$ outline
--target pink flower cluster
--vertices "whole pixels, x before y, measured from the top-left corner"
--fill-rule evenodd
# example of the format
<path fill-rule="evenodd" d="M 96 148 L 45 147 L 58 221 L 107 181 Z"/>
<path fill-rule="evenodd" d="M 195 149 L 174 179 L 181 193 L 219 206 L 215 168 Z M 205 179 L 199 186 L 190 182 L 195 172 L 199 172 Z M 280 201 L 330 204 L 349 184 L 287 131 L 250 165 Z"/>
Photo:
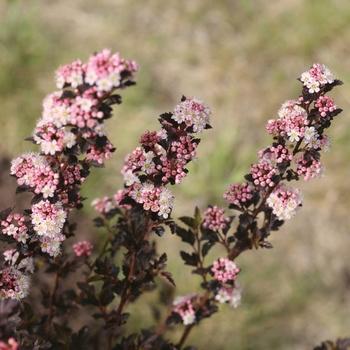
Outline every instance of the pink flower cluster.
<path fill-rule="evenodd" d="M 234 262 L 226 258 L 219 258 L 218 260 L 214 261 L 212 266 L 211 271 L 215 279 L 219 282 L 224 283 L 231 282 L 235 281 L 240 271 L 240 270 Z"/>
<path fill-rule="evenodd" d="M 110 92 L 114 89 L 122 86 L 124 76 L 129 77 L 133 75 L 138 69 L 137 64 L 133 61 L 129 61 L 124 59 L 117 53 L 112 54 L 110 50 L 104 48 L 104 50 L 90 57 L 87 63 L 83 64 L 80 60 L 75 61 L 71 64 L 60 67 L 56 73 L 56 83 L 58 88 L 61 89 L 66 86 L 74 88 L 84 85 L 95 87 L 97 91 L 101 94 Z"/>
<path fill-rule="evenodd" d="M 214 207 L 208 207 L 205 212 L 204 214 L 203 227 L 215 232 L 220 232 L 218 231 L 223 230 L 227 227 L 229 220 L 229 218 L 225 216 L 225 210 L 216 206 L 212 206 Z"/>
<path fill-rule="evenodd" d="M 29 291 L 30 281 L 30 277 L 24 273 L 14 267 L 10 266 L 11 267 L 6 267 L 0 271 L 0 299 L 21 299 L 27 296 Z"/>
<path fill-rule="evenodd" d="M 59 90 L 50 94 L 44 99 L 42 115 L 33 133 L 32 141 L 40 146 L 41 152 L 24 154 L 13 160 L 11 166 L 11 174 L 17 178 L 17 182 L 21 189 L 31 191 L 36 195 L 30 210 L 26 210 L 23 214 L 10 214 L 0 222 L 1 232 L 21 244 L 38 244 L 42 252 L 54 257 L 60 253 L 61 243 L 65 240 L 64 227 L 69 211 L 82 205 L 80 186 L 88 175 L 91 165 L 102 165 L 115 149 L 106 136 L 104 129 L 104 120 L 111 116 L 113 104 L 120 103 L 120 96 L 116 94 L 117 90 L 131 85 L 138 66 L 132 61 L 126 60 L 108 50 L 104 50 L 89 58 L 85 64 L 80 59 L 59 68 L 56 74 L 56 83 Z M 13 265 L 10 269 L 2 270 L 2 279 L 6 279 L 8 286 L 11 279 L 23 280 Z M 23 249 L 21 255 L 14 253 L 12 257 L 20 260 L 18 266 L 27 259 Z M 16 297 L 26 294 L 14 289 Z"/>
<path fill-rule="evenodd" d="M 319 97 L 315 103 L 315 106 L 322 117 L 325 117 L 330 114 L 328 113 L 334 112 L 337 108 L 337 107 L 334 102 L 333 99 L 325 95 L 323 95 Z"/>
<path fill-rule="evenodd" d="M 331 71 L 323 64 L 315 63 L 309 70 L 301 74 L 300 80 L 307 89 L 310 94 L 317 93 L 319 92 L 321 88 L 328 84 L 334 83 L 335 78 Z"/>
<path fill-rule="evenodd" d="M 0 350 L 18 350 L 19 348 L 17 341 L 13 338 L 10 338 L 6 341 L 8 342 L 0 341 Z"/>
<path fill-rule="evenodd" d="M 102 198 L 97 198 L 93 200 L 91 204 L 96 211 L 101 214 L 106 214 L 115 208 L 115 204 L 112 199 L 106 196 Z"/>
<path fill-rule="evenodd" d="M 180 183 L 187 173 L 186 165 L 195 158 L 199 139 L 194 138 L 193 134 L 209 127 L 209 121 L 210 111 L 202 102 L 197 99 L 191 98 L 187 99 L 183 98 L 181 102 L 175 107 L 174 113 L 166 113 L 160 116 L 160 122 L 162 126 L 161 131 L 148 131 L 143 134 L 140 139 L 140 145 L 127 155 L 121 172 L 124 178 L 125 189 L 119 193 L 115 201 L 123 206 L 123 201 L 127 198 L 133 199 L 136 203 L 141 204 L 144 210 L 156 213 L 160 218 L 167 219 L 171 212 L 173 206 L 174 198 L 173 194 L 165 185 Z"/>
<path fill-rule="evenodd" d="M 263 161 L 260 162 L 252 165 L 251 167 L 250 174 L 251 174 L 254 185 L 259 188 L 271 187 L 275 186 L 274 178 L 278 173 L 277 169 L 270 164 L 270 163 Z"/>
<path fill-rule="evenodd" d="M 25 186 L 29 187 L 33 189 L 34 193 L 38 194 L 41 193 L 44 198 L 52 197 L 56 191 L 59 181 L 59 174 L 54 171 L 44 156 L 36 153 L 27 153 L 13 160 L 11 166 L 11 175 L 17 176 L 17 183 L 21 186 Z"/>
<path fill-rule="evenodd" d="M 137 68 L 135 62 L 126 60 L 120 57 L 118 53 L 113 54 L 106 49 L 101 52 L 91 56 L 87 63 L 83 63 L 79 60 L 67 65 L 60 67 L 56 73 L 56 79 L 57 87 L 64 90 L 50 94 L 45 100 L 43 106 L 43 114 L 34 133 L 34 141 L 40 145 L 43 153 L 53 155 L 60 153 L 77 145 L 77 140 L 85 139 L 88 145 L 86 152 L 86 161 L 99 164 L 103 164 L 105 160 L 109 159 L 114 148 L 106 138 L 103 129 L 103 121 L 111 115 L 111 107 L 105 103 L 116 89 L 123 88 L 128 81 L 133 78 Z M 72 89 L 68 94 L 64 88 Z"/>
<path fill-rule="evenodd" d="M 289 141 L 293 143 L 297 142 L 304 137 L 304 134 L 309 123 L 307 116 L 306 110 L 300 106 L 300 100 L 289 100 L 283 104 L 281 108 L 278 113 L 279 118 L 274 120 L 269 120 L 266 127 L 267 131 L 271 134 L 275 136 L 279 136 L 286 137 Z"/>
<path fill-rule="evenodd" d="M 155 186 L 151 183 L 146 183 L 144 184 L 135 184 L 130 192 L 130 197 L 136 201 L 134 202 L 141 204 L 144 210 L 153 212 L 158 214 L 159 217 L 166 219 L 169 217 L 174 201 L 174 197 L 172 193 L 169 189 L 164 186 L 158 187 Z"/>
<path fill-rule="evenodd" d="M 196 320 L 196 317 L 195 312 L 194 303 L 196 296 L 191 294 L 186 296 L 178 297 L 174 300 L 173 307 L 173 312 L 179 315 L 181 318 L 184 325 L 189 325 L 193 324 Z"/>
<path fill-rule="evenodd" d="M 73 250 L 76 256 L 79 257 L 88 257 L 92 254 L 93 246 L 89 241 L 83 240 L 85 241 L 80 241 L 74 244 L 73 246 Z"/>
<path fill-rule="evenodd" d="M 297 168 L 296 170 L 299 176 L 303 176 L 304 180 L 307 181 L 311 179 L 317 178 L 321 176 L 323 172 L 323 167 L 320 161 L 316 159 L 310 159 L 300 158 L 297 163 Z"/>
<path fill-rule="evenodd" d="M 271 208 L 274 215 L 280 220 L 288 220 L 292 218 L 295 214 L 297 209 L 301 206 L 302 202 L 301 194 L 299 190 L 287 187 L 284 185 L 279 185 L 269 196 L 266 201 L 267 205 Z"/>
<path fill-rule="evenodd" d="M 285 146 L 278 144 L 279 145 L 269 147 L 263 150 L 259 151 L 258 155 L 260 160 L 260 161 L 264 161 L 273 165 L 279 164 L 285 162 L 289 162 L 293 160 L 293 157 Z"/>
<path fill-rule="evenodd" d="M 38 124 L 34 132 L 33 138 L 36 143 L 40 145 L 41 149 L 44 154 L 51 155 L 62 152 L 66 148 L 72 148 L 76 143 L 76 135 L 70 131 L 58 127 L 52 123 L 45 123 L 41 120 Z"/>
<path fill-rule="evenodd" d="M 184 123 L 188 128 L 192 128 L 193 132 L 198 133 L 202 132 L 209 124 L 210 120 L 210 113 L 211 115 L 210 109 L 206 106 L 199 100 L 195 98 L 190 98 L 183 101 L 176 106 L 172 117 L 176 122 L 180 124 Z"/>
<path fill-rule="evenodd" d="M 42 251 L 47 253 L 52 256 L 55 256 L 59 254 L 60 250 L 59 251 L 60 244 L 65 238 L 62 232 L 63 227 L 66 221 L 67 213 L 60 202 L 52 203 L 47 200 L 42 200 L 32 206 L 32 210 L 31 219 L 33 227 L 38 236 L 41 243 L 41 247 Z"/>
<path fill-rule="evenodd" d="M 13 237 L 17 242 L 26 243 L 27 239 L 29 238 L 27 225 L 26 223 L 26 219 L 24 215 L 17 213 L 10 213 L 5 219 L 1 221 L 1 230 L 2 234 L 3 234 Z"/>
<path fill-rule="evenodd" d="M 247 183 L 242 183 L 244 184 L 231 184 L 228 189 L 224 194 L 224 198 L 226 199 L 229 204 L 231 204 L 235 205 L 239 207 L 245 206 L 253 197 L 253 187 L 251 186 Z"/>

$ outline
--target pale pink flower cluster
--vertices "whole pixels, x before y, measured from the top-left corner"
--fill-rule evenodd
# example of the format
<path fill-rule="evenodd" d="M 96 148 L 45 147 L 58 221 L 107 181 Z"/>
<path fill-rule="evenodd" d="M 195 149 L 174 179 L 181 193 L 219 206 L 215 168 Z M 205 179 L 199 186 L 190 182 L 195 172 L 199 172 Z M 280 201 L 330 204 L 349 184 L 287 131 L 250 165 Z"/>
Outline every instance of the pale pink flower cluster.
<path fill-rule="evenodd" d="M 278 111 L 278 119 L 282 120 L 292 118 L 290 117 L 302 116 L 307 117 L 307 113 L 305 109 L 300 105 L 301 100 L 288 100 L 283 103 Z"/>
<path fill-rule="evenodd" d="M 223 196 L 227 201 L 230 205 L 231 204 L 238 206 L 238 207 L 245 206 L 247 202 L 249 202 L 253 197 L 253 187 L 251 186 L 247 183 L 242 183 L 244 184 L 231 184 L 228 189 L 224 194 Z"/>
<path fill-rule="evenodd" d="M 60 67 L 56 73 L 56 82 L 59 89 L 69 88 L 74 90 L 70 93 L 64 91 L 54 92 L 46 98 L 43 105 L 44 109 L 42 117 L 34 134 L 34 141 L 40 145 L 43 153 L 53 155 L 75 146 L 79 135 L 89 140 L 86 161 L 103 164 L 105 160 L 109 159 L 114 148 L 109 141 L 101 143 L 93 142 L 96 138 L 104 136 L 102 125 L 104 119 L 110 116 L 111 110 L 108 106 L 103 106 L 102 102 L 116 89 L 124 87 L 124 83 L 133 78 L 137 68 L 135 62 L 126 60 L 120 57 L 118 53 L 112 54 L 110 50 L 105 49 L 101 52 L 91 56 L 87 63 L 83 63 L 79 60 L 67 65 Z M 82 129 L 77 131 L 75 127 Z"/>
<path fill-rule="evenodd" d="M 325 95 L 323 95 L 319 97 L 315 103 L 315 107 L 317 108 L 319 112 L 322 117 L 325 117 L 330 114 L 328 113 L 334 112 L 337 108 L 336 104 L 334 103 L 333 99 Z"/>
<path fill-rule="evenodd" d="M 80 184 L 84 182 L 85 178 L 86 177 L 82 176 L 81 169 L 80 165 L 77 164 L 73 165 L 68 165 L 65 163 L 61 163 L 60 165 L 60 169 L 62 177 L 63 183 L 66 188 L 72 186 L 76 184 Z"/>
<path fill-rule="evenodd" d="M 299 190 L 288 187 L 284 185 L 279 185 L 269 196 L 266 201 L 267 205 L 271 208 L 274 215 L 280 220 L 288 220 L 292 218 L 295 214 L 298 208 L 301 206 L 302 202 L 301 194 Z"/>
<path fill-rule="evenodd" d="M 205 128 L 209 128 L 209 117 L 210 113 L 207 107 L 202 104 L 199 100 L 183 98 L 179 105 L 175 108 L 175 112 L 162 115 L 159 120 L 162 126 L 161 131 L 148 131 L 143 134 L 140 139 L 141 146 L 137 147 L 125 158 L 124 165 L 121 172 L 124 179 L 125 188 L 123 192 L 119 192 L 118 199 L 115 201 L 121 203 L 128 197 L 132 199 L 137 203 L 141 204 L 144 210 L 153 212 L 163 219 L 167 219 L 171 212 L 174 201 L 173 195 L 166 185 L 180 183 L 187 173 L 186 165 L 196 157 L 196 150 L 199 140 L 194 138 L 192 134 L 201 131 Z M 206 121 L 201 127 L 197 122 L 198 118 Z"/>
<path fill-rule="evenodd" d="M 196 319 L 194 304 L 193 303 L 196 297 L 196 296 L 192 294 L 190 295 L 178 297 L 174 300 L 173 307 L 173 312 L 177 314 L 181 317 L 183 324 L 187 326 L 192 324 L 195 323 Z"/>
<path fill-rule="evenodd" d="M 303 176 L 304 180 L 306 181 L 320 177 L 323 173 L 324 168 L 319 160 L 313 159 L 307 160 L 309 159 L 306 159 L 302 158 L 298 160 L 297 165 L 297 170 L 296 170 L 299 176 Z"/>
<path fill-rule="evenodd" d="M 52 203 L 47 200 L 42 200 L 32 206 L 32 211 L 31 218 L 33 227 L 38 236 L 41 243 L 41 247 L 42 251 L 47 253 L 52 256 L 58 255 L 60 251 L 60 244 L 65 238 L 62 232 L 63 227 L 66 221 L 67 213 L 60 202 Z"/>
<path fill-rule="evenodd" d="M 1 230 L 2 234 L 3 234 L 13 237 L 17 242 L 26 243 L 27 239 L 29 238 L 27 225 L 26 224 L 26 220 L 24 216 L 24 215 L 17 213 L 10 213 L 5 219 L 1 221 Z"/>
<path fill-rule="evenodd" d="M 59 181 L 59 174 L 54 171 L 44 156 L 36 153 L 27 153 L 13 160 L 11 164 L 11 175 L 14 175 L 17 179 L 18 185 L 30 187 L 37 194 L 42 194 L 44 198 L 53 197 L 57 188 Z"/>
<path fill-rule="evenodd" d="M 43 102 L 43 106 L 42 117 L 39 123 L 44 125 L 45 124 L 52 124 L 59 128 L 60 128 L 71 123 L 71 114 L 70 107 L 72 103 L 72 99 L 62 97 L 62 91 L 57 91 L 46 96 Z"/>
<path fill-rule="evenodd" d="M 93 200 L 91 204 L 96 211 L 101 214 L 106 214 L 108 213 L 115 208 L 115 203 L 113 203 L 113 200 L 109 197 L 106 196 L 102 198 L 97 198 Z"/>
<path fill-rule="evenodd" d="M 227 227 L 229 220 L 229 218 L 225 216 L 225 212 L 224 208 L 220 208 L 216 206 L 212 206 L 214 207 L 208 207 L 205 212 L 204 215 L 203 223 L 203 227 L 215 232 L 217 232 L 221 230 L 223 230 Z"/>
<path fill-rule="evenodd" d="M 83 240 L 85 241 L 80 241 L 74 244 L 73 246 L 73 250 L 76 256 L 79 257 L 88 257 L 92 254 L 93 246 L 89 241 Z"/>
<path fill-rule="evenodd" d="M 328 84 L 334 83 L 335 78 L 331 71 L 323 64 L 316 63 L 308 70 L 301 74 L 300 80 L 303 84 L 308 90 L 311 94 L 319 92 L 321 88 Z"/>
<path fill-rule="evenodd" d="M 237 308 L 240 305 L 242 296 L 242 292 L 240 287 L 236 285 L 233 287 L 229 287 L 223 286 L 219 288 L 215 295 L 215 300 L 219 302 L 220 303 L 229 303 L 233 308 Z"/>
<path fill-rule="evenodd" d="M 34 261 L 32 257 L 27 257 L 23 259 L 19 259 L 19 257 L 20 253 L 15 249 L 9 249 L 5 251 L 4 251 L 3 255 L 5 263 L 10 266 L 11 266 L 17 270 L 21 271 L 25 273 L 33 273 L 34 269 Z"/>
<path fill-rule="evenodd" d="M 47 155 L 53 155 L 57 153 L 62 152 L 66 148 L 72 148 L 76 143 L 76 135 L 70 131 L 58 127 L 52 123 L 45 123 L 42 121 L 40 121 L 37 126 L 34 132 L 33 138 L 36 143 L 40 145 L 42 152 Z"/>
<path fill-rule="evenodd" d="M 10 266 L 6 267 L 0 271 L 0 299 L 21 299 L 27 296 L 29 291 L 30 281 L 29 276 L 14 267 Z"/>
<path fill-rule="evenodd" d="M 214 261 L 212 266 L 211 271 L 215 279 L 219 282 L 224 283 L 231 282 L 235 281 L 240 271 L 240 270 L 235 263 L 227 258 L 219 258 L 218 260 Z"/>
<path fill-rule="evenodd" d="M 158 214 L 162 218 L 167 219 L 169 216 L 173 207 L 174 201 L 174 196 L 171 191 L 167 188 L 163 186 L 157 187 L 151 183 L 145 183 L 143 184 L 135 184 L 130 192 L 131 198 L 135 200 L 136 203 L 142 204 L 144 210 L 153 212 Z"/>
<path fill-rule="evenodd" d="M 278 144 L 279 145 L 269 147 L 260 151 L 259 150 L 258 156 L 260 160 L 260 161 L 264 161 L 273 165 L 279 164 L 285 162 L 289 162 L 293 160 L 293 157 L 285 146 Z"/>
<path fill-rule="evenodd" d="M 2 341 L 0 341 L 0 350 L 19 350 L 19 346 L 17 342 L 14 338 L 9 338 L 6 342 Z"/>
<path fill-rule="evenodd" d="M 79 60 L 75 61 L 71 64 L 60 67 L 56 73 L 56 84 L 59 89 L 61 89 L 66 86 L 70 86 L 74 88 L 84 84 L 96 87 L 97 91 L 101 93 L 111 92 L 112 90 L 121 86 L 124 75 L 132 76 L 138 69 L 137 64 L 133 61 L 125 60 L 117 53 L 112 54 L 111 50 L 105 49 L 89 58 L 88 63 L 84 64 Z"/>
<path fill-rule="evenodd" d="M 104 147 L 100 147 L 94 144 L 95 145 L 90 145 L 86 152 L 86 160 L 100 165 L 104 164 L 105 161 L 111 158 L 112 154 L 113 153 L 115 149 L 113 145 L 108 141 L 106 141 L 106 143 L 102 146 Z"/>
<path fill-rule="evenodd" d="M 22 263 L 28 263 L 28 258 L 36 251 L 35 242 L 42 251 L 54 257 L 60 253 L 61 245 L 65 238 L 64 227 L 70 209 L 81 207 L 82 203 L 79 187 L 88 175 L 91 166 L 102 165 L 115 149 L 106 136 L 103 125 L 105 119 L 112 115 L 112 105 L 120 102 L 120 96 L 116 94 L 117 90 L 131 85 L 137 67 L 135 63 L 124 59 L 108 50 L 104 50 L 90 57 L 87 63 L 77 60 L 70 64 L 60 67 L 56 73 L 56 83 L 59 90 L 50 94 L 44 99 L 41 119 L 38 121 L 31 140 L 40 146 L 41 152 L 24 154 L 12 161 L 11 174 L 16 177 L 21 190 L 30 190 L 36 195 L 33 199 L 31 208 L 22 214 L 10 214 L 0 222 L 1 233 L 13 238 L 17 242 L 34 248 L 30 252 L 22 249 L 20 254 L 7 252 L 5 257 L 6 263 L 19 259 L 18 263 L 9 269 L 1 271 L 8 284 L 11 277 L 20 280 L 20 272 L 15 273 Z M 16 297 L 26 294 L 17 292 Z"/>
<path fill-rule="evenodd" d="M 279 115 L 278 119 L 272 119 L 268 121 L 266 128 L 269 133 L 275 136 L 279 136 L 286 137 L 290 142 L 294 143 L 299 141 L 304 135 L 306 129 L 309 123 L 307 116 L 306 110 L 299 105 L 301 101 L 295 100 L 290 100 L 283 104 L 278 114 Z"/>
<path fill-rule="evenodd" d="M 66 84 L 72 87 L 73 88 L 77 88 L 78 86 L 83 84 L 83 78 L 84 70 L 85 72 L 84 66 L 81 60 L 76 60 L 71 63 L 71 64 L 60 67 L 56 72 L 56 82 L 57 88 L 62 89 Z"/>
<path fill-rule="evenodd" d="M 203 102 L 196 98 L 192 97 L 184 100 L 175 107 L 174 112 L 172 117 L 176 122 L 180 124 L 184 123 L 188 128 L 192 128 L 194 133 L 199 133 L 203 131 L 209 124 L 210 120 L 210 115 L 211 113 L 209 108 L 203 104 Z"/>

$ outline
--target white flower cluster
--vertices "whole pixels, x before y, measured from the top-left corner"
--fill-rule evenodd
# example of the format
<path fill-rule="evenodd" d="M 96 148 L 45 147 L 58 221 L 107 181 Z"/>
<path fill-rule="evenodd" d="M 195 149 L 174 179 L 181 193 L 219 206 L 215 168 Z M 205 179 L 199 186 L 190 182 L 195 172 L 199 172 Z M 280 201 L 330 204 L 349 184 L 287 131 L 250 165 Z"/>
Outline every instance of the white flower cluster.
<path fill-rule="evenodd" d="M 237 308 L 240 305 L 242 296 L 242 292 L 240 287 L 238 286 L 234 286 L 236 287 L 221 287 L 215 296 L 215 299 L 220 303 L 229 303 L 233 308 Z"/>
<path fill-rule="evenodd" d="M 205 128 L 210 122 L 210 118 L 211 112 L 209 108 L 201 101 L 195 98 L 188 98 L 177 105 L 173 113 L 172 118 L 174 120 L 179 124 L 184 123 L 189 127 L 193 127 L 193 132 L 198 133 L 202 132 Z"/>
<path fill-rule="evenodd" d="M 133 190 L 130 193 L 131 197 L 139 204 L 143 204 L 143 208 L 146 210 L 150 210 L 158 214 L 161 218 L 167 219 L 173 207 L 174 203 L 174 196 L 171 191 L 167 188 L 163 186 L 159 187 L 154 186 L 152 183 L 147 183 L 143 184 L 134 184 Z"/>
<path fill-rule="evenodd" d="M 335 78 L 332 72 L 323 64 L 315 63 L 309 70 L 301 74 L 300 80 L 302 81 L 304 86 L 308 88 L 309 93 L 315 93 L 319 92 L 321 87 L 325 86 L 326 84 L 330 84 L 334 82 Z"/>
<path fill-rule="evenodd" d="M 284 185 L 279 185 L 269 196 L 266 202 L 269 207 L 272 208 L 273 214 L 276 215 L 279 220 L 288 220 L 292 218 L 295 214 L 298 208 L 302 205 L 302 200 L 300 191 L 296 189 L 290 188 Z"/>
<path fill-rule="evenodd" d="M 279 119 L 283 119 L 288 118 L 295 116 L 302 116 L 306 118 L 307 118 L 307 114 L 306 110 L 302 107 L 300 105 L 298 100 L 287 100 L 287 101 L 283 103 L 278 111 L 278 115 Z"/>

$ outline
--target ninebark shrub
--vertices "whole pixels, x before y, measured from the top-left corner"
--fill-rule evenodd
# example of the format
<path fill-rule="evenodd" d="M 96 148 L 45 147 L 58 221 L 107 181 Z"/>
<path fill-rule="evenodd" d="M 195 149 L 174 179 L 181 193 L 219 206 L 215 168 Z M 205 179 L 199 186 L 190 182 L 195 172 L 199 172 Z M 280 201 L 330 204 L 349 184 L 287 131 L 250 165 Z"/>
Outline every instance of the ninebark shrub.
<path fill-rule="evenodd" d="M 234 308 L 238 307 L 242 298 L 239 280 L 240 271 L 238 257 L 247 250 L 273 248 L 268 237 L 296 214 L 302 204 L 301 192 L 289 184 L 301 180 L 308 181 L 322 175 L 321 154 L 329 145 L 327 130 L 341 111 L 327 92 L 342 84 L 323 64 L 315 64 L 298 78 L 302 86 L 300 97 L 283 103 L 276 118 L 267 122 L 266 130 L 272 137 L 271 144 L 259 151 L 256 163 L 252 164 L 243 182 L 231 185 L 223 195 L 228 204 L 226 209 L 213 204 L 202 210 L 195 208 L 193 214 L 176 219 L 171 216 L 174 202 L 171 185 L 179 185 L 188 174 L 187 164 L 195 158 L 201 135 L 210 127 L 211 110 L 197 98 L 183 96 L 173 110 L 159 116 L 159 130 L 145 132 L 140 138 L 139 145 L 126 158 L 121 171 L 125 185 L 113 195 L 94 200 L 92 204 L 98 214 L 93 223 L 107 232 L 106 240 L 98 250 L 87 240 L 71 243 L 76 228 L 70 219 L 70 213 L 84 204 L 80 189 L 92 168 L 102 166 L 115 150 L 105 132 L 104 121 L 112 116 L 112 106 L 121 103 L 120 92 L 135 83 L 137 64 L 107 50 L 92 55 L 85 64 L 80 59 L 59 68 L 56 74 L 57 90 L 44 99 L 42 116 L 29 140 L 39 146 L 39 152 L 23 154 L 12 161 L 11 172 L 18 184 L 17 193 L 28 192 L 32 194 L 31 206 L 21 212 L 9 207 L 0 213 L 0 239 L 10 246 L 1 255 L 0 286 L 1 307 L 0 312 L 0 349 L 183 349 L 196 349 L 185 345 L 191 330 L 218 311 L 218 304 L 227 304 Z M 176 290 L 175 280 L 166 267 L 167 255 L 158 251 L 154 238 L 167 233 L 176 234 L 189 248 L 178 253 L 186 266 L 201 278 L 201 292 L 181 296 L 163 295 L 155 312 L 155 325 L 129 335 L 126 325 L 129 317 L 128 305 L 137 301 L 142 294 L 155 289 L 161 277 Z M 49 289 L 44 281 L 39 287 L 41 293 L 36 303 L 28 302 L 32 277 L 37 271 L 51 277 L 53 282 Z M 221 246 L 221 255 L 208 262 L 208 254 L 214 246 Z M 183 327 L 182 337 L 174 342 L 169 334 L 176 327 Z M 332 342 L 326 342 L 316 349 L 326 348 Z"/>

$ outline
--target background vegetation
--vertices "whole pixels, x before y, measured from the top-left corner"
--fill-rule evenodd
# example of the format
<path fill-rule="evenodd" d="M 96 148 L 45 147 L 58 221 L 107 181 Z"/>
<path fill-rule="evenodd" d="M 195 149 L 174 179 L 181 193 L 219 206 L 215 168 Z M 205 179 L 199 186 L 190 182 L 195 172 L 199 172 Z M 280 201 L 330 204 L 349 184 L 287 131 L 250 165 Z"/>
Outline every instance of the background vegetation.
<path fill-rule="evenodd" d="M 141 66 L 137 86 L 123 93 L 124 104 L 115 110 L 115 118 L 109 122 L 109 134 L 119 149 L 106 168 L 96 172 L 85 186 L 85 194 L 89 199 L 114 192 L 121 184 L 119 170 L 124 155 L 134 148 L 142 131 L 157 127 L 157 115 L 164 111 L 171 110 L 182 94 L 198 96 L 213 108 L 213 129 L 204 135 L 197 161 L 191 167 L 191 175 L 176 189 L 177 197 L 175 216 L 183 214 L 196 204 L 203 208 L 208 202 L 222 203 L 222 194 L 229 182 L 239 181 L 255 157 L 255 152 L 268 143 L 264 128 L 267 119 L 274 117 L 283 100 L 295 97 L 300 87 L 295 78 L 316 60 L 328 65 L 346 84 L 334 93 L 337 103 L 346 110 L 331 131 L 332 149 L 325 157 L 326 177 L 303 185 L 305 202 L 298 216 L 273 237 L 274 250 L 245 253 L 238 261 L 243 269 L 240 278 L 244 291 L 243 306 L 233 311 L 227 308 L 192 333 L 191 340 L 202 349 L 260 350 L 265 349 L 307 349 L 327 338 L 349 335 L 350 326 L 349 203 L 350 119 L 348 114 L 350 99 L 350 4 L 348 0 L 282 0 L 278 1 L 248 0 L 180 0 L 174 1 L 152 0 L 143 1 L 131 0 L 32 0 L 12 1 L 0 0 L 0 155 L 12 157 L 30 148 L 22 139 L 30 133 L 41 111 L 41 102 L 45 94 L 54 89 L 53 72 L 57 66 L 79 57 L 85 59 L 91 52 L 107 47 L 120 51 L 123 56 L 135 59 Z M 181 262 L 174 247 L 180 244 L 176 237 L 169 235 L 160 242 L 162 249 L 170 250 L 170 269 L 176 277 L 179 292 L 185 293 L 195 289 L 197 280 L 181 272 Z M 0 186 L 0 203 L 15 199 L 9 189 L 15 185 L 2 174 Z M 145 326 L 150 322 L 151 309 L 142 307 L 134 321 L 134 327 Z M 97 241 L 100 233 L 85 223 L 83 232 Z M 150 305 L 155 301 L 149 294 L 146 298 Z M 92 214 L 88 204 L 83 215 Z"/>

